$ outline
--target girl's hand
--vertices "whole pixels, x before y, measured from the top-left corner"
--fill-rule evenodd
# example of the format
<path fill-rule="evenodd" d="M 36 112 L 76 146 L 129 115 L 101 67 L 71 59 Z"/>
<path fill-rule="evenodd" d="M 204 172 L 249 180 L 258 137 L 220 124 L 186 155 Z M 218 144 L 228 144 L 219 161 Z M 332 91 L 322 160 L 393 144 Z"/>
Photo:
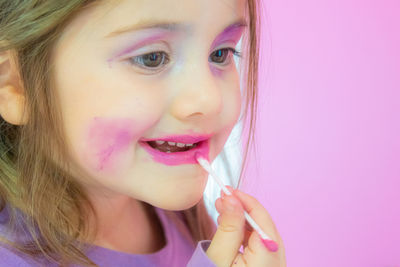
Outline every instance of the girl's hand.
<path fill-rule="evenodd" d="M 233 192 L 233 196 L 226 195 L 221 191 L 222 197 L 217 199 L 215 203 L 216 208 L 220 215 L 218 218 L 218 227 L 209 247 L 206 252 L 207 256 L 219 267 L 240 267 L 244 266 L 251 267 L 286 267 L 285 253 L 282 240 L 270 216 L 265 208 L 253 197 L 241 191 L 228 187 L 231 192 Z M 259 235 L 245 220 L 244 213 L 245 209 L 268 236 L 278 244 L 278 251 L 274 252 L 269 251 L 263 244 Z M 238 250 L 243 244 L 243 254 Z"/>

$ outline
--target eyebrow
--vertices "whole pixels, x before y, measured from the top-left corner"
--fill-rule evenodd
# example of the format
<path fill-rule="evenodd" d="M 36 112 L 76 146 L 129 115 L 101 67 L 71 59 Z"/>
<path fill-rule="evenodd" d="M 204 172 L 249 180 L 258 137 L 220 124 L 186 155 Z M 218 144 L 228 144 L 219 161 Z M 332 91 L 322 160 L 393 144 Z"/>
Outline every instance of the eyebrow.
<path fill-rule="evenodd" d="M 192 27 L 191 25 L 182 23 L 174 22 L 156 21 L 142 21 L 136 24 L 121 28 L 106 35 L 105 37 L 108 38 L 116 36 L 124 33 L 141 30 L 150 29 L 162 29 L 170 31 L 189 31 Z M 247 27 L 247 23 L 246 23 L 245 19 L 241 18 L 227 26 L 224 30 L 234 28 L 243 27 Z"/>

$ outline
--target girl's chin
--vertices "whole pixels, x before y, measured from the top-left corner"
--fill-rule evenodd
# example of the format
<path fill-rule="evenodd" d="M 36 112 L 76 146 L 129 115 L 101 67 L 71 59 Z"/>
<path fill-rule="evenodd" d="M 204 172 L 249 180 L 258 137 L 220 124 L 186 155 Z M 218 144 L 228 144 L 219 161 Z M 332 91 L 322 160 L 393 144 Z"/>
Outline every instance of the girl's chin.
<path fill-rule="evenodd" d="M 203 195 L 203 191 L 199 192 L 193 192 L 189 195 L 185 194 L 177 194 L 172 198 L 165 199 L 163 200 L 159 199 L 159 201 L 155 203 L 152 204 L 152 205 L 165 210 L 171 210 L 175 211 L 184 210 L 194 207 L 202 199 Z"/>

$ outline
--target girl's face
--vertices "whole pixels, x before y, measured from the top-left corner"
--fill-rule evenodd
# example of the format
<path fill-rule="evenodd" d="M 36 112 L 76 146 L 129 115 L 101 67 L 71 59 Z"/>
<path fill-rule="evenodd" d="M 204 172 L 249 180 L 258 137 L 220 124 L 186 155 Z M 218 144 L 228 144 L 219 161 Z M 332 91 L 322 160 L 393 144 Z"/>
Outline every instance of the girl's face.
<path fill-rule="evenodd" d="M 234 63 L 232 51 L 242 35 L 244 28 L 245 0 L 126 0 L 122 1 L 104 1 L 83 11 L 69 24 L 55 45 L 53 53 L 54 75 L 53 84 L 59 95 L 69 151 L 72 157 L 71 171 L 77 176 L 90 194 L 111 196 L 126 195 L 165 209 L 176 210 L 186 209 L 196 204 L 202 196 L 208 175 L 194 159 L 196 152 L 213 161 L 222 149 L 240 113 L 240 100 L 239 75 Z"/>

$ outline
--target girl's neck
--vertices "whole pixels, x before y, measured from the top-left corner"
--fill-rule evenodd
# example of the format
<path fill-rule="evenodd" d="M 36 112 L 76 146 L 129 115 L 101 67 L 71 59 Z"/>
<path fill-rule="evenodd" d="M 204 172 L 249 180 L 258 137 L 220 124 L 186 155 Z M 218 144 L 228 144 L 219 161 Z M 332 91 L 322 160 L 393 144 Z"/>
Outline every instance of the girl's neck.
<path fill-rule="evenodd" d="M 166 240 L 161 222 L 152 206 L 146 203 L 132 199 L 129 201 L 129 205 L 124 204 L 112 209 L 104 209 L 100 210 L 99 215 L 98 235 L 94 242 L 95 245 L 113 250 L 119 251 L 132 254 L 147 254 L 156 252 L 166 245 Z"/>

